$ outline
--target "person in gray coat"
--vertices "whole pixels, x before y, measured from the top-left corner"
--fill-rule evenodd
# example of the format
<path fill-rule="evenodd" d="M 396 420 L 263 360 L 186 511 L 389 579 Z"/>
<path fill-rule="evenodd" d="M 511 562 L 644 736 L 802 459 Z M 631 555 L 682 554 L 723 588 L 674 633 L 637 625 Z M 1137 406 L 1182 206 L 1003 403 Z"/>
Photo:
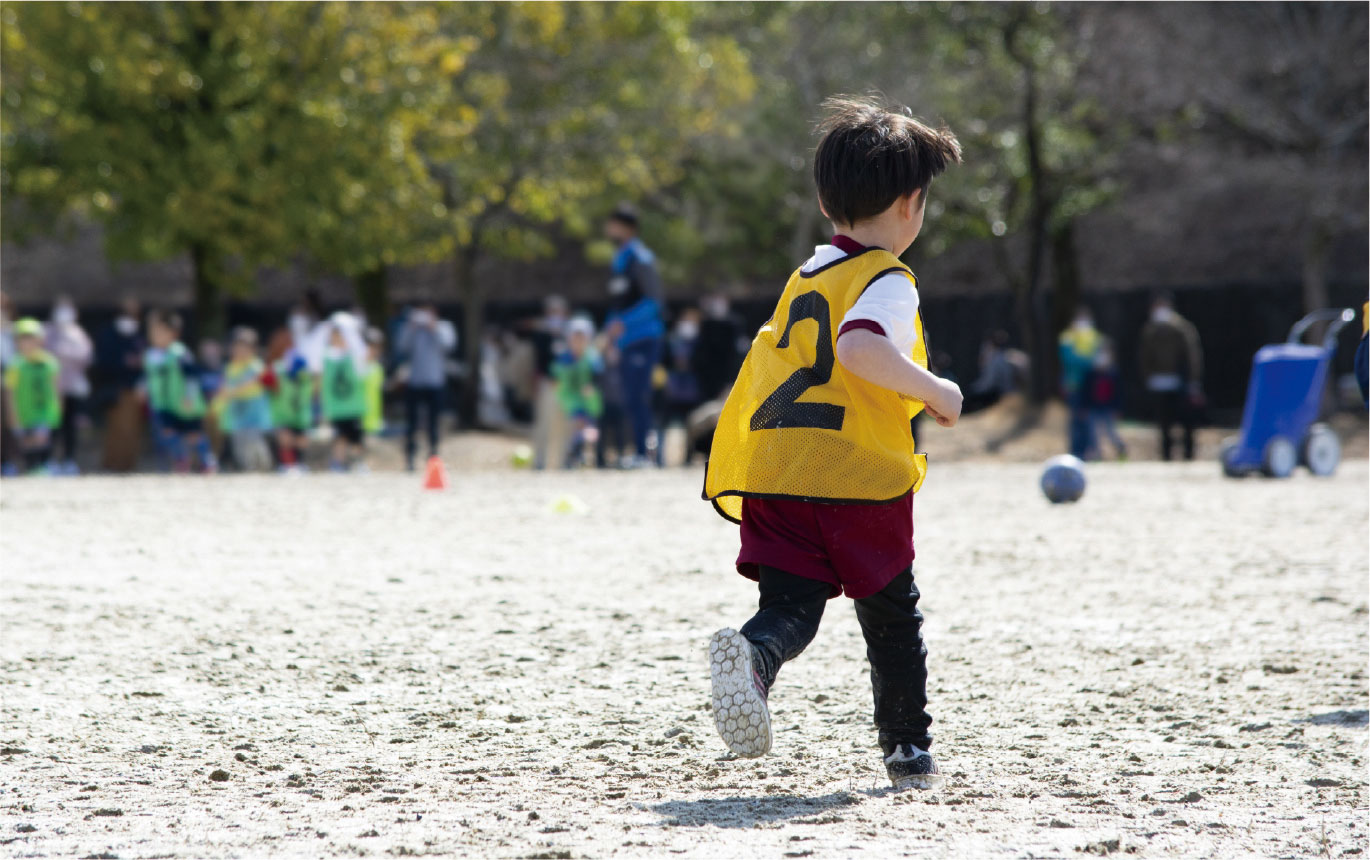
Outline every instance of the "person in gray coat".
<path fill-rule="evenodd" d="M 437 456 L 439 449 L 439 423 L 447 382 L 447 356 L 457 347 L 457 334 L 451 322 L 439 319 L 436 305 L 427 302 L 411 310 L 397 340 L 397 350 L 407 365 L 405 379 L 405 450 L 407 469 L 414 471 L 417 445 L 418 419 L 420 407 L 424 409 L 429 456 Z"/>

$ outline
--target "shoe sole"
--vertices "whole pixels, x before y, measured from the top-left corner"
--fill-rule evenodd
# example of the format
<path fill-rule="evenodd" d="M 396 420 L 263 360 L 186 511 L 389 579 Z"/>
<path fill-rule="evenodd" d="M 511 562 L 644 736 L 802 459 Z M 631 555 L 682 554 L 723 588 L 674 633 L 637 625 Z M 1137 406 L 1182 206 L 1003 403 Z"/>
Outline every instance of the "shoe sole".
<path fill-rule="evenodd" d="M 715 724 L 720 736 L 729 750 L 741 757 L 750 758 L 762 756 L 771 749 L 772 735 L 768 704 L 756 685 L 750 643 L 737 631 L 726 627 L 714 634 L 709 645 L 712 692 L 712 708 Z"/>
<path fill-rule="evenodd" d="M 927 791 L 938 790 L 946 784 L 943 776 L 939 774 L 927 774 L 929 775 L 907 776 L 893 782 L 893 786 L 896 791 L 902 791 L 911 789 Z"/>

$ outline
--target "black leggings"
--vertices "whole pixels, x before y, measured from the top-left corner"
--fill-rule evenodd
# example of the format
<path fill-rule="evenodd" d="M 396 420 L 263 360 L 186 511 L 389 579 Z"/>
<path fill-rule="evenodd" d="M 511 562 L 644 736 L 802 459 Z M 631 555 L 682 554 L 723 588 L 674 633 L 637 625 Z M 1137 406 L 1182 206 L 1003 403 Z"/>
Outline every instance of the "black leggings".
<path fill-rule="evenodd" d="M 407 387 L 405 391 L 405 411 L 406 415 L 405 438 L 405 451 L 408 462 L 412 465 L 417 451 L 418 413 L 421 404 L 425 410 L 427 443 L 430 456 L 437 456 L 439 444 L 439 427 L 444 389 L 436 387 Z"/>
<path fill-rule="evenodd" d="M 929 731 L 932 720 L 926 709 L 927 652 L 921 633 L 922 616 L 916 606 L 920 596 L 910 568 L 897 575 L 880 593 L 852 601 L 866 641 L 874 699 L 874 715 L 882 749 L 889 754 L 898 743 L 910 743 L 927 750 L 933 741 Z M 759 611 L 740 630 L 758 651 L 760 671 L 769 690 L 782 664 L 800 655 L 816 634 L 831 590 L 831 585 L 762 566 L 759 573 Z"/>
<path fill-rule="evenodd" d="M 1166 391 L 1156 393 L 1157 420 L 1161 441 L 1162 460 L 1168 461 L 1172 459 L 1173 453 L 1172 427 L 1178 424 L 1182 432 L 1183 451 L 1185 460 L 1194 460 L 1194 433 L 1197 421 L 1197 414 L 1185 391 Z"/>
<path fill-rule="evenodd" d="M 75 461 L 77 457 L 79 420 L 84 411 L 86 398 L 69 395 L 64 395 L 62 417 L 57 440 L 63 453 L 63 458 L 68 461 Z"/>

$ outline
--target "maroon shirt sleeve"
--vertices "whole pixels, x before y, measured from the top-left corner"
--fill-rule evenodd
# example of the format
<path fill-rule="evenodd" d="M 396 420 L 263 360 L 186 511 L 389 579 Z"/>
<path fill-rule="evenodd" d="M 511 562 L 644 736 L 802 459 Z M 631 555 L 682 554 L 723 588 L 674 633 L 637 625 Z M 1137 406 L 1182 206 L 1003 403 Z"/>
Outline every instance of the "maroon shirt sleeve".
<path fill-rule="evenodd" d="M 857 319 L 846 322 L 842 325 L 839 331 L 839 338 L 850 331 L 859 330 L 864 330 L 871 331 L 881 336 L 887 336 L 887 334 L 881 325 L 875 321 L 864 319 Z"/>

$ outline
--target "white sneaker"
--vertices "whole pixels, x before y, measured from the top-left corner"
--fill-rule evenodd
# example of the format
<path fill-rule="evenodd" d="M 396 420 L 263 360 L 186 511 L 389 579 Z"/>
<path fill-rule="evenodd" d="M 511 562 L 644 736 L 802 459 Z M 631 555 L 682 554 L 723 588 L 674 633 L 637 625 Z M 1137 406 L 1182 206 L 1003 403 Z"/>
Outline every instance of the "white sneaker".
<path fill-rule="evenodd" d="M 759 757 L 770 750 L 772 743 L 771 723 L 765 687 L 754 665 L 754 648 L 737 630 L 726 628 L 715 633 L 711 639 L 709 649 L 712 689 L 712 710 L 717 730 L 728 748 L 739 756 L 747 758 Z"/>

